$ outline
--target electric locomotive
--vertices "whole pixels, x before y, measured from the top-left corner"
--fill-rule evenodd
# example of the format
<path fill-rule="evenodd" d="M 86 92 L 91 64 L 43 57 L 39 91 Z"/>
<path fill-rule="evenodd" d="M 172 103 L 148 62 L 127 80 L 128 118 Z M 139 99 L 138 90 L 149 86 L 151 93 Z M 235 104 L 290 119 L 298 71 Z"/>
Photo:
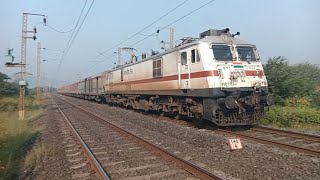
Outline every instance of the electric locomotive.
<path fill-rule="evenodd" d="M 259 54 L 255 45 L 236 38 L 241 33 L 231 34 L 228 28 L 221 30 L 209 30 L 199 34 L 199 38 L 183 38 L 181 43 L 173 48 L 157 54 L 155 53 L 138 61 L 134 59 L 125 64 L 85 79 L 72 85 L 59 89 L 59 93 L 86 99 L 93 100 L 104 103 L 111 103 L 116 105 L 149 111 L 156 111 L 176 116 L 185 116 L 208 120 L 213 122 L 219 126 L 250 125 L 257 124 L 263 116 L 265 112 L 265 108 L 273 104 L 274 100 L 273 96 L 269 94 L 267 81 L 263 68 Z"/>

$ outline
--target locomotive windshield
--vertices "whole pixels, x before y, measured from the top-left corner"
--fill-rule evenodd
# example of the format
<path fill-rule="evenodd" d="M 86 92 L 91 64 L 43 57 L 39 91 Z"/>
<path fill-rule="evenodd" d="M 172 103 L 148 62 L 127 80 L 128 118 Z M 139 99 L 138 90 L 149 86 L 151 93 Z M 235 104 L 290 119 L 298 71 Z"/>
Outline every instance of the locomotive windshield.
<path fill-rule="evenodd" d="M 213 45 L 212 48 L 215 59 L 219 61 L 232 61 L 233 58 L 232 55 L 231 51 L 229 46 L 223 45 Z"/>
<path fill-rule="evenodd" d="M 236 48 L 239 56 L 239 59 L 242 61 L 256 61 L 256 58 L 252 47 L 238 47 Z"/>

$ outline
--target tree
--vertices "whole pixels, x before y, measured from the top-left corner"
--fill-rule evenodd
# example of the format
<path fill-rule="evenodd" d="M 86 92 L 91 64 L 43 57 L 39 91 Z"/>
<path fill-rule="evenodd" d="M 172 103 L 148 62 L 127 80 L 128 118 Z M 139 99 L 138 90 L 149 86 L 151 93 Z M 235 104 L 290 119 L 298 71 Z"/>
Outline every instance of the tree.
<path fill-rule="evenodd" d="M 18 95 L 19 93 L 19 84 L 16 82 L 8 82 L 6 81 L 10 79 L 7 75 L 0 72 L 0 97 L 7 96 Z"/>
<path fill-rule="evenodd" d="M 288 60 L 284 57 L 280 56 L 278 57 L 270 58 L 264 66 L 265 71 L 269 86 L 270 91 L 275 94 L 278 98 L 282 99 L 286 99 L 290 97 L 304 97 L 313 98 L 317 97 L 319 93 L 318 93 L 317 89 L 320 84 L 320 69 L 316 66 L 306 63 L 301 64 L 289 65 Z"/>
<path fill-rule="evenodd" d="M 288 91 L 288 87 L 286 86 L 284 82 L 286 82 L 288 79 L 290 75 L 289 71 L 289 67 L 288 60 L 285 58 L 281 56 L 278 57 L 270 58 L 267 63 L 264 67 L 265 73 L 268 81 L 269 89 L 272 93 L 281 97 L 285 97 Z"/>
<path fill-rule="evenodd" d="M 0 83 L 4 82 L 6 80 L 10 79 L 7 75 L 0 72 Z"/>

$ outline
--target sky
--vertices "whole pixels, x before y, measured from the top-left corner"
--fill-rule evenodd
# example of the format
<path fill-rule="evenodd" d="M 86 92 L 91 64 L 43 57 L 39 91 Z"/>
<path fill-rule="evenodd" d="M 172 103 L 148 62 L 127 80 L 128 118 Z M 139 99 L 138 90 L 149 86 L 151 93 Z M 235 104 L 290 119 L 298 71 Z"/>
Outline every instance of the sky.
<path fill-rule="evenodd" d="M 65 55 L 59 69 L 59 60 L 66 49 L 68 41 L 72 38 L 72 33 L 59 33 L 46 26 L 41 25 L 42 17 L 34 16 L 28 16 L 28 29 L 32 30 L 35 25 L 38 32 L 36 41 L 27 39 L 27 71 L 36 76 L 37 42 L 47 50 L 41 50 L 41 59 L 47 60 L 41 64 L 42 75 L 49 78 L 71 82 L 115 67 L 112 61 L 117 62 L 117 57 L 114 53 L 118 47 L 110 49 L 146 27 L 186 0 L 161 0 L 156 1 L 144 0 L 129 0 L 115 1 L 95 0 L 85 20 L 69 50 Z M 314 64 L 320 64 L 319 59 L 320 21 L 320 0 L 261 0 L 257 1 L 251 0 L 215 0 L 197 11 L 169 26 L 175 29 L 175 41 L 184 37 L 198 37 L 200 33 L 209 29 L 220 29 L 228 27 L 234 33 L 238 31 L 241 33 L 240 38 L 256 45 L 264 63 L 271 57 L 285 56 L 291 64 L 308 62 Z M 20 62 L 21 35 L 22 21 L 22 12 L 46 14 L 48 25 L 59 31 L 71 31 L 75 26 L 86 0 L 0 0 L 0 21 L 1 25 L 0 42 L 0 71 L 11 76 L 20 70 L 16 68 L 8 68 L 3 65 L 10 60 L 5 56 L 9 47 L 14 49 L 15 62 Z M 129 47 L 149 35 L 179 19 L 211 0 L 190 0 L 136 36 L 123 43 L 119 47 Z M 153 36 L 133 46 L 137 50 L 136 54 L 138 55 L 144 52 L 150 53 L 151 49 L 161 51 L 160 40 L 169 41 L 169 29 L 163 29 L 157 37 Z M 84 12 L 74 33 L 78 30 L 83 18 L 93 0 L 87 0 Z M 108 57 L 113 56 L 109 61 L 98 53 L 108 50 L 104 55 Z M 125 59 L 129 55 L 124 55 Z"/>

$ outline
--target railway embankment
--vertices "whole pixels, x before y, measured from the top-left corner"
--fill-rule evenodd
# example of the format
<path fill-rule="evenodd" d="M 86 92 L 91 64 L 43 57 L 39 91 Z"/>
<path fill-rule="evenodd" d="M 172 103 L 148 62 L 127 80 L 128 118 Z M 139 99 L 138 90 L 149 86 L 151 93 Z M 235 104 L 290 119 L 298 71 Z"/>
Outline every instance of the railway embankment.
<path fill-rule="evenodd" d="M 172 119 L 156 115 L 145 114 L 140 112 L 64 96 L 60 97 L 77 105 L 102 118 L 163 149 L 190 163 L 224 179 L 320 179 L 319 169 L 320 165 L 319 157 L 268 144 L 261 143 L 244 138 L 240 138 L 244 149 L 230 151 L 226 143 L 227 139 L 237 137 L 229 134 L 224 134 L 216 130 L 196 125 L 187 121 Z M 2 124 L 1 128 L 11 127 L 11 131 L 24 136 L 19 146 L 15 146 L 17 151 L 11 149 L 5 152 L 1 143 L 1 153 L 6 152 L 7 161 L 1 160 L 1 170 L 6 173 L 6 177 L 14 177 L 24 179 L 72 179 L 79 178 L 96 179 L 84 154 L 73 138 L 55 104 L 50 97 L 45 97 L 42 105 L 31 104 L 35 109 L 33 115 L 25 121 L 21 121 L 9 119 L 5 121 L 1 120 Z M 182 174 L 173 176 L 176 178 L 189 176 L 173 165 L 169 165 L 167 169 L 163 166 L 164 170 L 155 168 L 157 172 L 147 170 L 154 168 L 153 165 L 168 164 L 161 157 L 139 145 L 131 146 L 135 142 L 125 143 L 127 137 L 122 137 L 99 123 L 95 122 L 85 115 L 63 104 L 63 101 L 57 101 L 57 103 L 74 123 L 83 138 L 103 162 L 107 172 L 113 172 L 115 177 L 122 177 L 129 178 L 132 172 L 132 176 L 146 177 L 146 175 L 138 174 L 144 172 L 152 174 L 158 173 L 164 176 L 169 176 L 168 172 L 176 171 Z M 281 142 L 281 137 L 277 135 L 268 135 L 270 141 L 277 137 Z M 20 158 L 13 161 L 15 151 Z M 3 122 L 12 123 L 13 124 L 4 126 Z M 295 141 L 287 137 L 284 141 Z M 13 107 L 12 111 L 13 117 L 16 112 Z M 256 132 L 257 136 L 264 134 Z M 12 143 L 16 141 L 6 141 Z M 145 151 L 149 153 L 143 155 Z"/>
<path fill-rule="evenodd" d="M 150 141 L 188 160 L 205 168 L 209 171 L 219 173 L 223 178 L 248 179 L 298 179 L 296 178 L 311 179 L 320 178 L 318 170 L 320 166 L 319 157 L 309 156 L 309 155 L 261 143 L 254 142 L 247 139 L 241 138 L 244 148 L 236 151 L 229 151 L 226 145 L 226 140 L 236 136 L 228 135 L 223 135 L 217 131 L 201 128 L 185 123 L 180 120 L 163 120 L 161 117 L 146 115 L 140 112 L 110 106 L 68 97 L 62 97 L 102 117 L 108 117 L 109 120 L 123 128 L 128 129 L 133 133 Z"/>
<path fill-rule="evenodd" d="M 41 104 L 36 102 L 35 101 L 33 96 L 26 98 L 26 116 L 24 120 L 18 120 L 18 109 L 19 97 L 1 97 L 0 100 L 0 176 L 4 179 L 17 179 L 19 170 L 23 167 L 23 162 L 28 152 L 34 144 L 40 132 L 38 128 L 34 128 L 31 124 L 42 116 L 44 112 Z"/>

